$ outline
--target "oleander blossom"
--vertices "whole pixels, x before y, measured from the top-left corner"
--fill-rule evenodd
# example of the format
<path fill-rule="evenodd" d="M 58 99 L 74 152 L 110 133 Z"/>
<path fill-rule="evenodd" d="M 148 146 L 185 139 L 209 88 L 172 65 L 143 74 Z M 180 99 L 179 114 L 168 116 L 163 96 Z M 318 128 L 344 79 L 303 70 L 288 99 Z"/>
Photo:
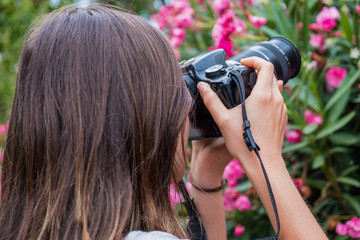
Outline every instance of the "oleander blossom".
<path fill-rule="evenodd" d="M 239 237 L 243 234 L 246 228 L 242 225 L 241 224 L 237 224 L 234 230 L 234 236 Z"/>
<path fill-rule="evenodd" d="M 297 129 L 298 130 L 290 130 L 286 131 L 285 136 L 286 136 L 286 140 L 291 143 L 297 143 L 301 142 L 303 134 L 302 135 L 302 131 Z"/>
<path fill-rule="evenodd" d="M 5 124 L 1 124 L 0 127 L 0 136 L 5 136 L 7 133 L 9 126 L 9 122 L 8 120 Z"/>
<path fill-rule="evenodd" d="M 251 209 L 251 204 L 249 200 L 247 195 L 241 194 L 240 194 L 234 202 L 234 207 L 240 211 L 252 210 Z"/>
<path fill-rule="evenodd" d="M 175 208 L 175 205 L 179 203 L 181 199 L 180 193 L 176 191 L 175 185 L 173 184 L 171 184 L 170 187 L 169 195 L 170 201 L 172 208 Z"/>
<path fill-rule="evenodd" d="M 256 28 L 260 28 L 267 23 L 267 19 L 264 17 L 258 16 L 248 15 L 248 18 L 251 24 Z"/>
<path fill-rule="evenodd" d="M 324 49 L 325 45 L 325 41 L 322 35 L 320 34 L 311 34 L 310 37 L 310 44 L 313 48 L 317 49 L 321 52 L 324 52 L 325 48 Z"/>
<path fill-rule="evenodd" d="M 307 110 L 304 113 L 304 117 L 307 124 L 315 124 L 319 126 L 322 124 L 323 120 L 321 116 L 312 112 L 313 111 Z"/>
<path fill-rule="evenodd" d="M 236 209 L 240 210 L 238 211 L 243 211 L 250 210 L 251 208 L 251 204 L 249 200 L 247 195 L 241 193 L 230 187 L 229 187 L 225 189 L 223 197 L 224 209 L 227 211 L 233 211 Z"/>
<path fill-rule="evenodd" d="M 359 14 L 360 14 L 360 5 L 356 5 L 356 13 Z"/>
<path fill-rule="evenodd" d="M 229 186 L 232 187 L 236 186 L 237 182 L 237 180 L 245 176 L 245 174 L 243 169 L 239 161 L 235 159 L 232 159 L 228 165 L 226 167 L 224 171 L 223 177 L 227 180 Z"/>
<path fill-rule="evenodd" d="M 351 238 L 356 239 L 360 238 L 360 218 L 354 217 L 352 219 L 348 220 L 345 224 L 339 223 L 336 227 L 336 233 L 340 235 L 346 236 L 350 236 Z"/>
<path fill-rule="evenodd" d="M 346 69 L 340 67 L 334 66 L 332 67 L 330 67 L 327 71 L 325 77 L 327 85 L 327 89 L 331 92 L 335 89 L 333 88 L 338 88 L 343 80 L 346 78 L 347 74 L 347 73 Z"/>
<path fill-rule="evenodd" d="M 331 8 L 326 7 L 322 7 L 324 8 L 319 13 L 316 18 L 316 24 L 318 29 L 321 30 L 329 31 L 335 27 L 336 25 L 336 20 L 339 19 L 340 15 L 338 10 L 334 7 L 329 7 Z"/>
<path fill-rule="evenodd" d="M 232 6 L 232 4 L 230 0 L 213 0 L 212 3 L 212 7 L 216 13 L 220 16 L 228 9 Z"/>
<path fill-rule="evenodd" d="M 213 27 L 212 32 L 212 37 L 214 41 L 214 44 L 216 48 L 222 48 L 226 51 L 227 57 L 231 57 L 233 52 L 233 46 L 231 38 L 232 35 L 241 34 L 245 33 L 244 32 L 246 27 L 244 22 L 236 17 L 235 13 L 232 9 L 228 9 L 217 19 Z"/>
<path fill-rule="evenodd" d="M 193 16 L 195 12 L 191 7 L 188 0 L 174 0 L 171 4 L 162 6 L 157 14 L 153 14 L 150 18 L 158 23 L 159 28 L 162 30 L 169 29 L 169 34 L 168 38 L 170 43 L 174 48 L 174 52 L 177 57 L 179 57 L 179 54 L 176 48 L 182 44 L 186 37 L 186 28 L 192 26 L 193 22 Z"/>

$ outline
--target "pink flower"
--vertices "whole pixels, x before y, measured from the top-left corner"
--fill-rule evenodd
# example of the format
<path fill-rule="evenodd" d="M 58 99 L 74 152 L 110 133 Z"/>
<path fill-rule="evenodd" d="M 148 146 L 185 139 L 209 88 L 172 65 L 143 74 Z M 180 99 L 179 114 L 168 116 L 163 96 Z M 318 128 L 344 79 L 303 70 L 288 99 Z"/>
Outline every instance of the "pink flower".
<path fill-rule="evenodd" d="M 190 7 L 190 3 L 188 1 L 184 0 L 175 0 L 177 1 L 173 1 L 173 3 L 171 5 L 175 11 L 182 11 L 187 8 Z"/>
<path fill-rule="evenodd" d="M 323 7 L 323 8 L 319 14 L 317 15 L 316 20 L 317 25 L 320 30 L 330 31 L 331 29 L 335 27 L 336 23 L 336 21 L 340 16 L 339 11 L 334 7 L 326 8 L 328 7 Z"/>
<path fill-rule="evenodd" d="M 346 78 L 347 74 L 347 73 L 346 69 L 339 67 L 335 66 L 328 69 L 325 76 L 327 84 L 327 87 L 330 92 L 334 90 L 332 89 L 339 87 L 342 81 Z"/>
<path fill-rule="evenodd" d="M 227 211 L 231 211 L 235 210 L 235 208 L 234 203 L 237 198 L 237 197 L 241 194 L 233 189 L 234 188 L 229 187 L 225 189 L 223 197 L 224 209 Z"/>
<path fill-rule="evenodd" d="M 242 20 L 235 18 L 233 21 L 235 29 L 234 33 L 235 32 L 236 33 L 243 34 L 245 32 L 246 26 L 244 22 Z"/>
<path fill-rule="evenodd" d="M 303 179 L 299 178 L 298 178 L 294 180 L 294 183 L 297 188 L 299 188 L 303 186 L 304 184 L 304 183 Z"/>
<path fill-rule="evenodd" d="M 184 28 L 175 28 L 171 29 L 171 36 L 172 36 L 176 37 L 180 39 L 184 39 L 186 36 L 186 32 Z"/>
<path fill-rule="evenodd" d="M 5 124 L 1 124 L 0 127 L 0 136 L 5 136 L 7 133 L 9 125 L 9 121 L 8 120 Z"/>
<path fill-rule="evenodd" d="M 325 41 L 324 40 L 322 35 L 320 34 L 311 34 L 310 39 L 310 45 L 314 48 L 319 49 L 320 52 L 323 52 L 324 50 Z"/>
<path fill-rule="evenodd" d="M 304 114 L 305 120 L 307 123 L 308 124 L 315 124 L 319 126 L 322 124 L 323 120 L 321 116 L 310 111 L 311 110 L 306 110 Z"/>
<path fill-rule="evenodd" d="M 244 233 L 245 229 L 245 227 L 239 224 L 237 224 L 234 231 L 234 236 L 240 237 L 238 236 L 240 236 Z"/>
<path fill-rule="evenodd" d="M 158 23 L 160 29 L 163 30 L 167 28 L 171 29 L 179 27 L 181 28 L 188 27 L 192 25 L 193 21 L 194 10 L 192 9 L 188 0 L 174 0 L 170 5 L 166 5 L 162 6 L 157 14 L 151 15 L 151 17 L 150 18 Z"/>
<path fill-rule="evenodd" d="M 193 18 L 192 15 L 187 14 L 183 13 L 181 14 L 179 14 L 175 17 L 173 27 L 187 27 L 191 26 L 193 22 Z"/>
<path fill-rule="evenodd" d="M 220 16 L 223 14 L 226 9 L 230 8 L 231 4 L 230 0 L 213 0 L 212 2 L 212 6 L 215 12 Z"/>
<path fill-rule="evenodd" d="M 181 194 L 176 191 L 175 186 L 176 185 L 172 184 L 171 183 L 170 188 L 169 196 L 172 208 L 175 208 L 175 205 L 180 202 L 181 198 L 180 195 Z"/>
<path fill-rule="evenodd" d="M 360 14 L 360 5 L 356 5 L 356 13 L 359 14 Z"/>
<path fill-rule="evenodd" d="M 249 20 L 252 25 L 256 28 L 260 28 L 264 25 L 266 24 L 267 20 L 266 18 L 259 16 L 253 16 L 249 14 L 248 17 Z"/>
<path fill-rule="evenodd" d="M 228 9 L 217 19 L 214 26 L 212 30 L 212 37 L 214 41 L 214 44 L 216 48 L 222 48 L 226 51 L 227 55 L 227 57 L 231 57 L 233 53 L 233 46 L 231 38 L 232 33 L 233 34 L 240 34 L 244 33 L 245 29 L 245 23 L 241 20 L 237 18 L 233 10 L 232 9 Z"/>
<path fill-rule="evenodd" d="M 233 46 L 232 42 L 230 38 L 225 38 L 221 39 L 217 47 L 220 48 L 224 49 L 226 53 L 226 57 L 230 57 L 234 54 L 232 54 L 233 50 Z"/>
<path fill-rule="evenodd" d="M 302 22 L 298 22 L 297 26 L 300 31 L 303 27 L 303 23 Z"/>
<path fill-rule="evenodd" d="M 318 25 L 315 23 L 311 23 L 309 26 L 310 30 L 315 31 L 319 30 L 318 29 Z"/>
<path fill-rule="evenodd" d="M 344 224 L 339 223 L 336 227 L 336 233 L 340 235 L 347 235 L 347 233 L 348 227 Z"/>
<path fill-rule="evenodd" d="M 353 218 L 345 223 L 348 228 L 347 231 L 349 236 L 355 239 L 360 238 L 360 218 L 353 217 Z"/>
<path fill-rule="evenodd" d="M 239 179 L 246 175 L 245 174 L 243 169 L 239 161 L 235 159 L 233 159 L 226 167 L 224 171 L 223 177 L 226 179 L 227 179 L 229 186 L 232 187 L 236 186 L 238 178 Z"/>
<path fill-rule="evenodd" d="M 234 205 L 234 207 L 241 211 L 250 210 L 251 208 L 251 204 L 247 196 L 245 195 L 241 195 L 235 200 Z"/>
<path fill-rule="evenodd" d="M 302 138 L 302 134 L 301 130 L 288 130 L 286 134 L 286 140 L 291 143 L 297 143 L 301 142 Z"/>

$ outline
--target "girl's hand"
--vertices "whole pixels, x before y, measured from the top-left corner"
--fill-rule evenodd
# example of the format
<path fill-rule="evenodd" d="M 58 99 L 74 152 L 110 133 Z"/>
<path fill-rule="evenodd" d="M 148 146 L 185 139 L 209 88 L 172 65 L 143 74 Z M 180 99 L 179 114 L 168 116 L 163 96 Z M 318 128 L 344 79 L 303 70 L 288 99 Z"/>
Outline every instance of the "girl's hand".
<path fill-rule="evenodd" d="M 287 122 L 287 110 L 281 94 L 282 85 L 281 81 L 276 80 L 273 73 L 274 69 L 271 63 L 256 57 L 241 60 L 242 65 L 256 69 L 258 72 L 257 82 L 253 89 L 251 94 L 245 102 L 248 118 L 251 124 L 251 131 L 255 141 L 261 149 L 260 153 L 263 158 L 267 159 L 267 165 L 277 164 L 276 160 L 281 159 L 281 151 L 285 127 Z M 205 104 L 221 131 L 230 154 L 239 160 L 245 168 L 250 167 L 256 157 L 255 153 L 249 151 L 243 140 L 243 122 L 241 110 L 241 105 L 231 109 L 226 108 L 218 97 L 211 89 L 208 84 L 202 82 L 198 84 L 199 90 Z"/>
<path fill-rule="evenodd" d="M 211 188 L 219 186 L 221 182 L 222 176 L 225 168 L 232 158 L 232 156 L 228 150 L 226 146 L 223 138 L 211 138 L 213 139 L 208 139 L 192 141 L 192 148 L 191 171 L 194 183 L 195 181 L 198 186 L 205 188 Z"/>

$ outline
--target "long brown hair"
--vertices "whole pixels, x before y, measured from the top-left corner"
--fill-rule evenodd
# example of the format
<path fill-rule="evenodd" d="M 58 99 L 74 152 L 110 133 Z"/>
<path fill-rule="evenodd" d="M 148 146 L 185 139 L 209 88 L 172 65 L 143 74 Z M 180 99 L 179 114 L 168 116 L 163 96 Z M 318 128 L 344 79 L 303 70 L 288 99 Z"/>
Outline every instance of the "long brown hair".
<path fill-rule="evenodd" d="M 51 13 L 31 30 L 25 41 L 20 61 L 15 94 L 4 155 L 0 209 L 0 239 L 122 239 L 129 231 L 136 230 L 150 231 L 155 230 L 166 231 L 183 238 L 185 233 L 177 221 L 168 198 L 169 186 L 172 180 L 176 146 L 187 115 L 191 107 L 191 97 L 182 78 L 178 63 L 165 37 L 145 20 L 132 14 L 102 5 L 93 5 L 86 8 L 69 7 Z"/>

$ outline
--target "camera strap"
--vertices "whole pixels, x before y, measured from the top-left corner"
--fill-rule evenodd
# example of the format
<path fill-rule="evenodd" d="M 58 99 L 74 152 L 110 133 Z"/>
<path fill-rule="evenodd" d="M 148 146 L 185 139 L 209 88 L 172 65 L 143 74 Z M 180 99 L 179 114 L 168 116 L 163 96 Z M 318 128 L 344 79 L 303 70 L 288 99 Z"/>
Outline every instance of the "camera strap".
<path fill-rule="evenodd" d="M 207 240 L 207 236 L 205 228 L 199 218 L 200 215 L 196 206 L 193 198 L 191 198 L 186 188 L 185 184 L 183 180 L 181 180 L 181 181 L 177 183 L 177 186 L 184 198 L 184 200 L 182 203 L 186 210 L 189 218 L 186 229 L 189 236 L 191 240 Z"/>
<path fill-rule="evenodd" d="M 260 149 L 256 143 L 252 135 L 250 130 L 251 124 L 247 117 L 245 103 L 245 88 L 243 80 L 240 73 L 236 69 L 229 72 L 231 78 L 235 83 L 238 89 L 240 97 L 240 102 L 242 110 L 243 124 L 243 128 L 244 132 L 243 134 L 244 140 L 250 152 L 254 150 L 260 162 L 262 170 L 267 186 L 275 216 L 277 225 L 277 231 L 276 236 L 257 239 L 255 240 L 277 240 L 279 236 L 280 228 L 280 222 L 275 199 L 268 176 L 266 171 L 259 153 Z"/>

